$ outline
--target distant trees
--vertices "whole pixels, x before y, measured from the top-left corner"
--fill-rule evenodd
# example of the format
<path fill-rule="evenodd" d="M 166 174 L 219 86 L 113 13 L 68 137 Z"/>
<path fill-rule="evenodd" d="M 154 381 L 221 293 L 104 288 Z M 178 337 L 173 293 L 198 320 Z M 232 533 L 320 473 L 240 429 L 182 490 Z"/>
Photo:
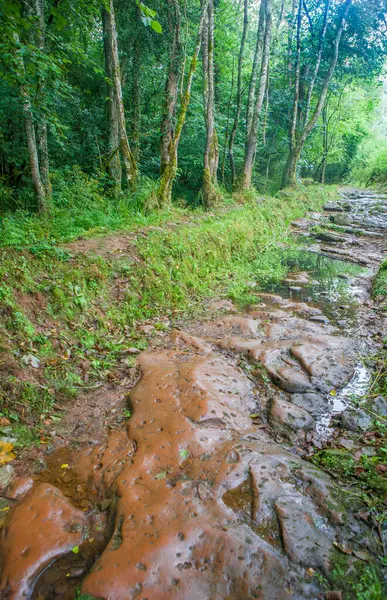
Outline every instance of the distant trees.
<path fill-rule="evenodd" d="M 75 164 L 97 178 L 108 194 L 133 193 L 144 175 L 155 180 L 154 205 L 161 207 L 171 203 L 175 181 L 209 208 L 217 201 L 220 191 L 218 180 L 230 190 L 267 186 L 294 185 L 302 175 L 330 178 L 329 157 L 348 162 L 353 149 L 339 156 L 333 146 L 351 142 L 336 122 L 346 115 L 333 109 L 340 94 L 352 99 L 355 86 L 372 92 L 387 56 L 387 24 L 385 0 L 344 0 L 175 0 L 149 0 L 151 7 L 138 0 L 3 0 L 0 4 L 0 184 L 30 208 L 32 190 L 38 210 L 46 211 L 51 201 L 51 181 L 66 166 Z M 219 166 L 219 146 L 222 156 Z"/>

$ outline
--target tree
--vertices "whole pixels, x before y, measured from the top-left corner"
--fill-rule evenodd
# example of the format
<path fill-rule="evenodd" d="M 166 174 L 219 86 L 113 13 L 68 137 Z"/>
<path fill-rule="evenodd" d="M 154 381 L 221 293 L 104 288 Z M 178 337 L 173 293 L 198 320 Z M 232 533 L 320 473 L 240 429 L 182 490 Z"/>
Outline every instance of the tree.
<path fill-rule="evenodd" d="M 206 134 L 206 140 L 204 153 L 203 170 L 203 183 L 202 192 L 203 202 L 206 207 L 210 207 L 217 202 L 219 194 L 217 187 L 217 174 L 219 159 L 219 151 L 218 138 L 215 126 L 215 113 L 214 74 L 214 9 L 213 0 L 209 0 L 208 4 L 207 13 L 203 29 L 202 52 L 204 91 L 204 103 Z"/>
<path fill-rule="evenodd" d="M 124 103 L 123 99 L 121 81 L 121 73 L 119 61 L 116 23 L 113 0 L 109 0 L 109 10 L 104 9 L 103 19 L 105 30 L 106 41 L 105 48 L 106 63 L 108 66 L 107 70 L 111 73 L 114 92 L 114 102 L 116 106 L 115 110 L 118 129 L 119 144 L 124 164 L 128 186 L 133 190 L 137 187 L 138 169 L 136 160 L 130 146 L 126 128 L 126 123 Z M 111 133 L 108 138 L 111 139 L 115 133 Z M 116 125 L 111 121 L 111 123 L 116 129 Z M 116 183 L 118 175 L 116 175 Z"/>
<path fill-rule="evenodd" d="M 333 43 L 333 50 L 329 65 L 321 85 L 321 89 L 312 115 L 310 117 L 311 103 L 316 81 L 321 65 L 328 22 L 329 0 L 325 0 L 325 7 L 322 27 L 319 37 L 319 45 L 312 76 L 306 97 L 306 103 L 303 109 L 304 115 L 301 125 L 298 123 L 302 108 L 300 104 L 301 98 L 300 94 L 301 86 L 301 30 L 303 14 L 303 0 L 299 0 L 297 20 L 297 42 L 296 52 L 293 106 L 289 134 L 289 151 L 282 179 L 282 187 L 296 184 L 297 164 L 306 141 L 317 122 L 324 107 L 330 83 L 338 61 L 340 42 L 352 0 L 346 0 L 342 10 L 339 14 L 338 23 Z"/>
<path fill-rule="evenodd" d="M 170 39 L 168 75 L 166 80 L 164 101 L 163 114 L 161 125 L 161 176 L 162 178 L 171 160 L 171 152 L 174 136 L 174 122 L 179 88 L 179 84 L 183 58 L 181 36 L 181 14 L 179 0 L 167 0 L 168 22 L 168 31 Z"/>
<path fill-rule="evenodd" d="M 253 169 L 257 146 L 258 124 L 261 113 L 268 81 L 268 75 L 270 51 L 271 34 L 272 28 L 271 0 L 262 0 L 264 14 L 262 18 L 264 22 L 264 35 L 258 87 L 255 96 L 255 102 L 252 110 L 252 114 L 248 124 L 246 146 L 244 161 L 240 184 L 242 189 L 251 187 Z M 260 29 L 258 26 L 258 38 L 260 35 Z M 254 75 L 254 66 L 253 68 L 252 79 Z M 262 28 L 261 19 L 259 20 Z"/>
<path fill-rule="evenodd" d="M 191 95 L 192 82 L 197 66 L 197 62 L 200 50 L 204 24 L 207 17 L 207 12 L 209 0 L 205 0 L 202 4 L 199 24 L 194 52 L 192 57 L 184 91 L 182 97 L 180 111 L 175 130 L 174 130 L 169 149 L 167 166 L 161 176 L 157 194 L 157 201 L 159 206 L 164 206 L 170 204 L 172 197 L 172 188 L 176 175 L 178 163 L 178 149 L 182 131 L 185 123 Z"/>
<path fill-rule="evenodd" d="M 235 182 L 236 178 L 236 169 L 233 150 L 234 148 L 235 139 L 238 129 L 242 104 L 242 73 L 244 54 L 247 33 L 248 25 L 248 0 L 244 0 L 243 22 L 243 26 L 240 47 L 238 58 L 237 75 L 236 109 L 234 121 L 229 140 L 229 156 L 231 171 L 231 176 L 232 186 Z"/>

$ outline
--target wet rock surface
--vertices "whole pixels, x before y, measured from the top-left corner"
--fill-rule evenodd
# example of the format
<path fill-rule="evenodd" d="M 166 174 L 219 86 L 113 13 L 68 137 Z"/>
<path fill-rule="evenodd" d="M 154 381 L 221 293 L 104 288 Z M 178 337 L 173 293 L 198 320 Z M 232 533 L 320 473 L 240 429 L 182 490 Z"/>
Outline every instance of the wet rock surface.
<path fill-rule="evenodd" d="M 317 443 L 331 434 L 331 416 L 341 414 L 341 424 L 353 422 L 358 426 L 363 414 L 348 410 L 347 394 L 365 380 L 359 364 L 359 351 L 370 349 L 374 338 L 363 340 L 363 330 L 344 306 L 337 285 L 352 286 L 360 300 L 367 298 L 371 273 L 359 282 L 336 277 L 333 297 L 319 303 L 314 297 L 314 275 L 305 270 L 292 272 L 277 290 L 257 293 L 257 304 L 239 312 L 229 301 L 212 302 L 211 315 L 207 322 L 187 324 L 138 357 L 141 377 L 125 400 L 132 417 L 99 439 L 93 426 L 87 440 L 87 423 L 81 417 L 82 406 L 78 401 L 79 422 L 72 431 L 81 438 L 71 451 L 66 443 L 45 457 L 45 470 L 7 483 L 8 515 L 1 534 L 1 598 L 73 598 L 79 584 L 84 595 L 112 600 L 132 599 L 167 600 L 305 599 L 323 597 L 323 590 L 314 572 L 328 577 L 343 542 L 350 553 L 378 553 L 380 549 L 371 527 L 355 518 L 332 478 L 304 459 L 303 443 Z M 355 224 L 366 203 L 359 191 L 343 190 L 343 200 L 328 209 L 331 213 L 349 215 Z M 369 252 L 362 257 L 371 268 L 383 250 L 383 239 L 367 237 L 355 252 Z M 387 413 L 387 400 L 375 398 L 373 410 Z M 370 217 L 374 233 L 381 230 L 379 217 Z M 350 322 L 344 331 L 336 326 L 342 315 Z M 378 316 L 373 322 L 375 338 L 382 324 Z M 309 221 L 304 219 L 300 229 L 308 231 Z M 361 318 L 372 309 L 363 305 Z M 370 197 L 373 206 L 384 198 Z M 104 400 L 99 395 L 96 411 Z"/>

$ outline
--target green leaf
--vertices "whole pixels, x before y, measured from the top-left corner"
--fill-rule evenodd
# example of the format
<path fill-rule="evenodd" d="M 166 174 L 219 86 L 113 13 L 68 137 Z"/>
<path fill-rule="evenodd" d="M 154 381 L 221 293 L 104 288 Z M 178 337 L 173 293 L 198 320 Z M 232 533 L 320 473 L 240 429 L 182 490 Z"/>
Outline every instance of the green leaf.
<path fill-rule="evenodd" d="M 79 546 L 75 546 L 72 548 L 72 552 L 75 554 L 78 554 L 79 552 Z"/>
<path fill-rule="evenodd" d="M 161 24 L 157 21 L 155 20 L 151 20 L 151 28 L 156 32 L 160 34 L 162 34 L 162 28 Z"/>

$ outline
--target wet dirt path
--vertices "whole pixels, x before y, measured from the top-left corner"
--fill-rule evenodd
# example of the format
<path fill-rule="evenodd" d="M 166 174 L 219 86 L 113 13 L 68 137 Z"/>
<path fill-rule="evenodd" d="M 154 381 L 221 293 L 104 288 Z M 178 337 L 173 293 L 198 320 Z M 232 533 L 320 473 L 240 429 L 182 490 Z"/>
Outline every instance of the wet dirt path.
<path fill-rule="evenodd" d="M 1 533 L 1 598 L 72 599 L 79 587 L 86 598 L 158 600 L 297 599 L 325 597 L 317 574 L 328 576 L 343 545 L 350 563 L 364 552 L 370 560 L 381 553 L 381 542 L 368 524 L 356 518 L 338 486 L 330 477 L 306 460 L 310 447 L 319 447 L 332 435 L 334 423 L 353 397 L 365 393 L 370 375 L 360 359 L 376 349 L 386 331 L 382 313 L 370 300 L 371 279 L 385 251 L 386 198 L 345 188 L 340 202 L 327 204 L 325 214 L 314 214 L 293 224 L 295 234 L 305 237 L 306 250 L 288 259 L 290 274 L 281 285 L 257 291 L 257 304 L 239 311 L 227 300 L 208 304 L 209 318 L 206 322 L 187 324 L 160 339 L 159 344 L 139 356 L 141 378 L 126 399 L 128 418 L 102 439 L 82 439 L 74 450 L 69 439 L 44 459 L 44 468 L 28 477 L 17 479 L 2 494 L 2 501 L 11 507 Z"/>

